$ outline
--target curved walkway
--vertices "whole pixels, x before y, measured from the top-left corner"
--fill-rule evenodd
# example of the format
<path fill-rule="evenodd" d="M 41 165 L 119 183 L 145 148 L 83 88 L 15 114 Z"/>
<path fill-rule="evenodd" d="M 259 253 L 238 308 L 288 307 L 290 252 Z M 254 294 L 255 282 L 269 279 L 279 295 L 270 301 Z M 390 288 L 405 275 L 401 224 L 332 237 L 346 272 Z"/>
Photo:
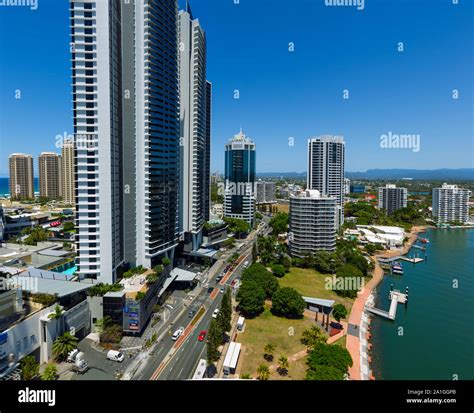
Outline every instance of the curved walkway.
<path fill-rule="evenodd" d="M 349 370 L 349 376 L 350 380 L 362 380 L 372 378 L 368 369 L 368 363 L 370 360 L 365 351 L 361 352 L 361 347 L 366 345 L 366 340 L 369 336 L 366 330 L 366 325 L 368 322 L 368 317 L 364 315 L 365 304 L 371 295 L 373 290 L 383 278 L 383 270 L 378 263 L 377 259 L 382 257 L 386 258 L 394 256 L 406 254 L 418 237 L 418 233 L 425 231 L 425 227 L 413 227 L 408 241 L 401 250 L 385 251 L 373 257 L 375 265 L 372 278 L 358 294 L 355 300 L 349 317 L 346 342 L 346 348 L 350 353 L 353 361 L 353 365 Z M 370 343 L 367 347 L 370 349 Z"/>

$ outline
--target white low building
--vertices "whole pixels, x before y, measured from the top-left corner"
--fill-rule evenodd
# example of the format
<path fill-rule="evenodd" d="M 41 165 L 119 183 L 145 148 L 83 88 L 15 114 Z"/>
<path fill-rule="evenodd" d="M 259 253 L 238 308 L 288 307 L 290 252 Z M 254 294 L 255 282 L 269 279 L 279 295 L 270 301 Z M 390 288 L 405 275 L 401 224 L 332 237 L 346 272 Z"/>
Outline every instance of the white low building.
<path fill-rule="evenodd" d="M 358 225 L 357 229 L 362 237 L 369 243 L 380 244 L 389 247 L 398 247 L 403 245 L 404 240 L 406 236 L 404 229 L 400 227 L 390 226 L 378 226 L 362 225 Z"/>

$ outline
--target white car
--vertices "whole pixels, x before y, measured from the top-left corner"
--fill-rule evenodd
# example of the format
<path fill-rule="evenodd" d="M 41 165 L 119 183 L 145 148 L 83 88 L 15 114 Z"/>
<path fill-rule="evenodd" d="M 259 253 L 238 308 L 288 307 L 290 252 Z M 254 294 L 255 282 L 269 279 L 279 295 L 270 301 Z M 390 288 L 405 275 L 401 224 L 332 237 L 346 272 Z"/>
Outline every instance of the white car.
<path fill-rule="evenodd" d="M 218 312 L 219 314 L 219 309 L 216 308 L 213 313 L 212 316 L 212 318 L 217 318 Z"/>
<path fill-rule="evenodd" d="M 181 327 L 177 329 L 172 336 L 172 340 L 176 341 L 184 332 L 184 327 Z"/>
<path fill-rule="evenodd" d="M 107 353 L 107 359 L 114 361 L 121 362 L 123 362 L 124 358 L 125 358 L 122 352 L 111 350 Z"/>

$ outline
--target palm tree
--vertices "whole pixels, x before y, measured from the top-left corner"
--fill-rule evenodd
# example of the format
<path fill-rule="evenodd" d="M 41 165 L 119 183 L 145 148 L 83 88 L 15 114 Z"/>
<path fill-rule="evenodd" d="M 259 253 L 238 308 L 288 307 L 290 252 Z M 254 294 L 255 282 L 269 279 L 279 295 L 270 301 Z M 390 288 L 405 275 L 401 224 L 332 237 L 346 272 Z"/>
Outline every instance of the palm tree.
<path fill-rule="evenodd" d="M 273 354 L 275 350 L 275 346 L 271 343 L 269 343 L 265 346 L 264 351 L 264 358 L 268 361 L 272 361 L 273 359 Z"/>
<path fill-rule="evenodd" d="M 65 359 L 70 352 L 76 348 L 78 340 L 79 339 L 68 332 L 67 332 L 57 338 L 53 343 L 52 348 L 53 353 L 57 359 Z"/>
<path fill-rule="evenodd" d="M 23 380 L 30 380 L 34 378 L 38 375 L 39 369 L 39 365 L 36 360 L 34 356 L 30 355 L 25 357 L 20 361 L 21 376 Z"/>
<path fill-rule="evenodd" d="M 45 381 L 49 381 L 56 380 L 57 378 L 57 368 L 55 364 L 48 364 L 43 372 L 41 376 L 41 379 Z"/>
<path fill-rule="evenodd" d="M 270 371 L 268 366 L 264 364 L 262 364 L 258 367 L 257 371 L 259 380 L 268 380 L 270 376 Z"/>
<path fill-rule="evenodd" d="M 304 330 L 300 339 L 301 343 L 307 346 L 308 351 L 312 348 L 319 342 L 325 342 L 326 338 L 325 334 L 321 331 L 321 329 L 316 326 L 312 326 L 311 329 Z"/>
<path fill-rule="evenodd" d="M 279 368 L 278 366 L 278 371 L 280 375 L 286 375 L 288 374 L 289 362 L 287 357 L 283 355 L 282 354 L 278 360 Z"/>

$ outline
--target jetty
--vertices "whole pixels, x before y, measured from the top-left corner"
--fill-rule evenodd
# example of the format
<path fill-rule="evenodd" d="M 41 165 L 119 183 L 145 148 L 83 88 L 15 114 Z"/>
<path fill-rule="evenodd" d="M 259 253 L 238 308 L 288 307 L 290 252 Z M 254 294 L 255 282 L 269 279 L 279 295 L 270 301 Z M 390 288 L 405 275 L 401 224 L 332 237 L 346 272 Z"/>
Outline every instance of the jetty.
<path fill-rule="evenodd" d="M 424 258 L 414 257 L 408 257 L 401 255 L 387 258 L 378 258 L 378 260 L 381 265 L 384 264 L 389 264 L 395 261 L 401 260 L 404 261 L 410 262 L 416 264 L 424 261 Z"/>
<path fill-rule="evenodd" d="M 371 304 L 365 306 L 365 310 L 371 313 L 391 320 L 395 320 L 396 316 L 397 307 L 399 303 L 407 305 L 408 301 L 408 286 L 405 293 L 403 293 L 398 290 L 393 290 L 393 284 L 389 293 L 389 299 L 391 300 L 390 305 L 389 311 L 385 311 L 377 308 L 371 303 Z"/>

